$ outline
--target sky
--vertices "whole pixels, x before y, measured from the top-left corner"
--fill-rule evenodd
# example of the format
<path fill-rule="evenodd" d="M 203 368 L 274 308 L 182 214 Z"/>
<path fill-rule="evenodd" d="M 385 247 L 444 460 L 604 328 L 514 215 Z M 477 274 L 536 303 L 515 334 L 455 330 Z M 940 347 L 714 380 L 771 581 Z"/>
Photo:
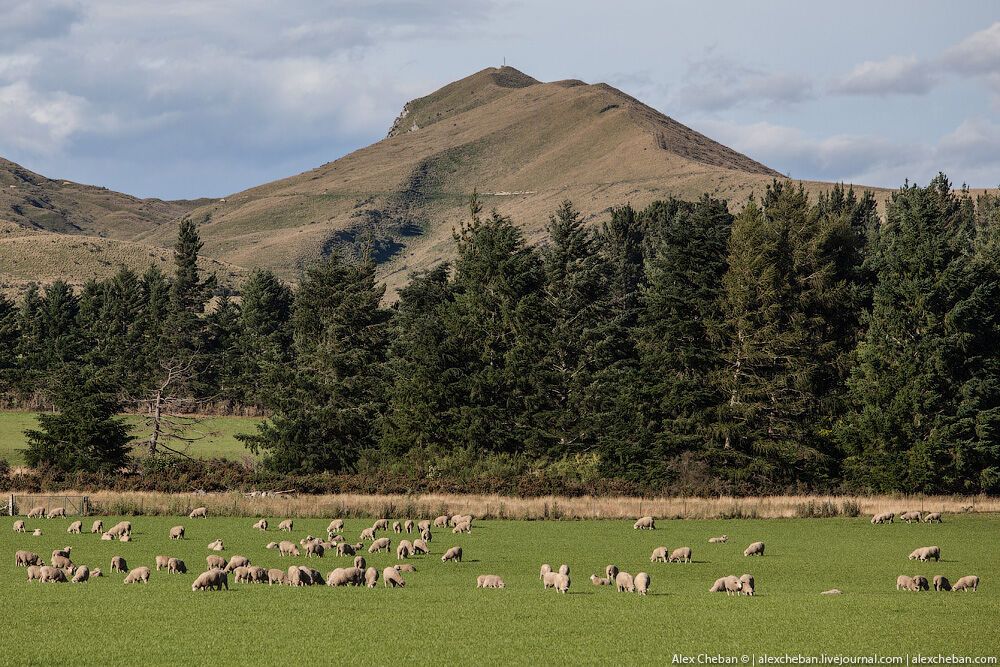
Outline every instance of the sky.
<path fill-rule="evenodd" d="M 505 62 L 542 81 L 572 78 L 612 84 L 668 115 L 792 177 L 895 187 L 907 180 L 923 183 L 942 170 L 957 184 L 993 188 L 1000 184 L 1000 4 L 968 0 L 953 8 L 942 2 L 842 0 L 834 6 L 798 0 L 722 1 L 467 0 L 279 2 L 259 0 L 0 0 L 0 155 L 47 176 L 95 184 L 145 197 L 172 199 L 224 195 L 321 165 L 382 138 L 405 102 L 489 66 Z"/>

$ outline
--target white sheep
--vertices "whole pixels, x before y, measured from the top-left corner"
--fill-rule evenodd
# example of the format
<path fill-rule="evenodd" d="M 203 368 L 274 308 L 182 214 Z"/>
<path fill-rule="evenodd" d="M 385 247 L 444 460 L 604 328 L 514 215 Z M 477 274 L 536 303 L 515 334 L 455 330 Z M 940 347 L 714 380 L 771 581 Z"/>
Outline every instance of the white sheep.
<path fill-rule="evenodd" d="M 403 560 L 410 557 L 413 553 L 413 544 L 408 540 L 405 539 L 400 541 L 397 547 L 396 554 L 398 560 Z"/>
<path fill-rule="evenodd" d="M 253 524 L 252 528 L 262 531 L 268 531 L 268 522 L 266 518 L 261 518 L 259 521 Z"/>
<path fill-rule="evenodd" d="M 189 515 L 189 518 L 207 518 L 207 507 L 199 507 L 192 510 Z"/>
<path fill-rule="evenodd" d="M 391 546 L 391 542 L 390 538 L 383 537 L 373 541 L 368 550 L 368 552 L 372 554 L 380 552 L 390 552 Z"/>
<path fill-rule="evenodd" d="M 285 540 L 278 543 L 279 556 L 294 556 L 298 557 L 300 554 L 297 546 L 292 542 Z"/>
<path fill-rule="evenodd" d="M 128 571 L 127 563 L 123 557 L 119 556 L 114 556 L 111 560 L 111 572 L 120 572 L 124 573 Z"/>
<path fill-rule="evenodd" d="M 901 575 L 897 577 L 896 586 L 896 590 L 904 590 L 915 591 L 919 590 L 913 578 L 906 575 Z"/>
<path fill-rule="evenodd" d="M 435 518 L 433 522 L 434 527 L 447 527 L 449 520 L 449 515 L 442 515 Z"/>
<path fill-rule="evenodd" d="M 569 574 L 557 573 L 553 573 L 554 581 L 554 586 L 557 591 L 564 594 L 568 592 L 571 582 Z"/>
<path fill-rule="evenodd" d="M 619 572 L 615 579 L 615 583 L 617 592 L 635 592 L 635 585 L 633 576 L 627 572 Z"/>
<path fill-rule="evenodd" d="M 26 514 L 27 518 L 44 518 L 45 514 L 45 508 L 42 506 L 37 506 L 33 508 Z"/>
<path fill-rule="evenodd" d="M 936 591 L 951 591 L 952 587 L 949 581 L 946 576 L 940 575 L 935 575 L 933 578 L 933 586 Z"/>
<path fill-rule="evenodd" d="M 619 569 L 615 564 L 610 564 L 606 566 L 605 575 L 610 581 L 615 581 L 618 573 L 619 573 Z"/>
<path fill-rule="evenodd" d="M 765 549 L 765 544 L 762 542 L 753 542 L 745 549 L 744 554 L 745 557 L 752 556 L 763 556 Z"/>
<path fill-rule="evenodd" d="M 46 518 L 51 518 L 64 517 L 66 516 L 66 512 L 64 507 L 57 507 L 49 511 Z"/>
<path fill-rule="evenodd" d="M 652 551 L 650 558 L 650 563 L 661 562 L 666 563 L 668 559 L 668 550 L 666 546 L 659 546 Z"/>
<path fill-rule="evenodd" d="M 344 527 L 344 523 L 343 519 L 334 519 L 328 524 L 327 531 L 329 533 L 338 533 L 342 531 Z"/>
<path fill-rule="evenodd" d="M 377 568 L 373 567 L 370 567 L 365 570 L 365 583 L 368 588 L 375 588 L 379 577 Z"/>
<path fill-rule="evenodd" d="M 84 583 L 88 581 L 90 577 L 90 572 L 87 566 L 83 565 L 76 569 L 72 579 L 72 583 Z"/>
<path fill-rule="evenodd" d="M 217 569 L 224 570 L 226 566 L 226 562 L 224 558 L 214 555 L 210 555 L 206 557 L 206 561 L 208 569 Z"/>
<path fill-rule="evenodd" d="M 558 569 L 559 574 L 567 575 L 570 574 L 570 569 L 568 565 L 566 564 L 561 564 L 559 570 Z"/>
<path fill-rule="evenodd" d="M 183 560 L 172 557 L 167 561 L 167 570 L 169 573 L 180 574 L 187 574 L 187 569 Z"/>
<path fill-rule="evenodd" d="M 651 530 L 655 529 L 655 519 L 651 516 L 647 516 L 639 518 L 634 524 L 633 528 L 637 530 Z"/>
<path fill-rule="evenodd" d="M 198 576 L 192 584 L 192 591 L 205 590 L 215 590 L 220 591 L 224 588 L 228 591 L 228 575 L 220 569 L 211 569 Z"/>
<path fill-rule="evenodd" d="M 140 582 L 144 584 L 148 582 L 150 575 L 150 568 L 142 566 L 131 570 L 125 578 L 123 584 L 130 584 Z"/>
<path fill-rule="evenodd" d="M 13 525 L 13 531 L 17 533 L 26 533 L 25 522 L 22 520 L 16 520 Z"/>
<path fill-rule="evenodd" d="M 673 550 L 668 558 L 669 562 L 682 562 L 691 563 L 692 555 L 692 551 L 690 547 L 680 547 Z"/>
<path fill-rule="evenodd" d="M 752 574 L 743 574 L 740 578 L 742 585 L 741 594 L 749 596 L 753 596 L 755 591 L 755 580 Z"/>
<path fill-rule="evenodd" d="M 174 540 L 184 539 L 185 533 L 185 529 L 183 525 L 179 525 L 171 528 L 169 532 L 169 539 Z"/>
<path fill-rule="evenodd" d="M 424 539 L 417 539 L 413 541 L 413 550 L 414 554 L 425 554 L 429 553 L 429 547 Z"/>
<path fill-rule="evenodd" d="M 103 521 L 99 519 L 92 522 L 91 533 L 96 534 L 103 533 Z"/>
<path fill-rule="evenodd" d="M 939 512 L 928 513 L 922 520 L 926 523 L 942 523 L 942 514 Z"/>
<path fill-rule="evenodd" d="M 839 589 L 834 588 L 822 592 L 819 594 L 824 595 L 841 595 L 842 591 Z"/>
<path fill-rule="evenodd" d="M 461 562 L 463 553 L 461 546 L 453 546 L 444 553 L 441 558 L 442 562 L 455 561 Z"/>
<path fill-rule="evenodd" d="M 738 595 L 743 586 L 743 582 L 735 576 L 731 575 L 717 579 L 713 585 L 709 590 L 709 592 L 726 592 L 727 596 Z"/>
<path fill-rule="evenodd" d="M 371 527 L 362 530 L 358 539 L 362 541 L 366 540 L 373 541 L 376 539 L 375 534 L 375 529 Z"/>
<path fill-rule="evenodd" d="M 67 529 L 67 533 L 72 534 L 82 534 L 82 521 L 77 520 L 71 523 Z"/>
<path fill-rule="evenodd" d="M 409 563 L 401 563 L 393 565 L 393 566 L 397 571 L 402 572 L 416 572 L 416 568 L 413 564 Z"/>
<path fill-rule="evenodd" d="M 899 519 L 908 523 L 915 522 L 919 523 L 921 520 L 921 513 L 917 511 L 910 511 L 899 514 Z"/>
<path fill-rule="evenodd" d="M 366 560 L 363 555 L 357 555 L 354 559 L 353 563 L 355 568 L 357 568 L 361 570 L 365 570 L 367 565 Z"/>
<path fill-rule="evenodd" d="M 404 528 L 405 532 L 409 534 L 413 532 L 414 528 L 414 521 L 407 519 L 404 524 Z"/>
<path fill-rule="evenodd" d="M 385 587 L 405 587 L 405 582 L 399 572 L 394 567 L 388 567 L 383 570 L 382 576 Z"/>
<path fill-rule="evenodd" d="M 380 518 L 375 521 L 372 526 L 373 530 L 377 531 L 380 530 L 388 530 L 389 524 L 388 519 L 384 518 Z"/>
<path fill-rule="evenodd" d="M 728 535 L 723 534 L 719 536 L 710 538 L 708 540 L 709 543 L 724 543 L 728 542 Z"/>
<path fill-rule="evenodd" d="M 392 525 L 392 529 L 394 533 L 398 534 L 402 533 L 403 529 L 402 528 L 402 524 L 398 521 L 394 521 Z"/>
<path fill-rule="evenodd" d="M 292 519 L 285 519 L 278 524 L 278 530 L 286 532 L 292 532 L 293 530 L 294 523 Z"/>
<path fill-rule="evenodd" d="M 267 582 L 269 586 L 276 584 L 281 585 L 285 584 L 287 581 L 287 575 L 286 571 L 278 568 L 270 568 L 267 572 Z"/>
<path fill-rule="evenodd" d="M 545 575 L 552 572 L 552 567 L 547 563 L 541 564 L 539 578 L 544 580 Z"/>
<path fill-rule="evenodd" d="M 645 572 L 640 572 L 635 575 L 633 582 L 634 582 L 635 591 L 640 595 L 645 596 L 649 588 L 651 582 L 651 578 L 649 574 Z"/>
<path fill-rule="evenodd" d="M 416 527 L 418 531 L 429 530 L 431 526 L 431 520 L 422 520 L 417 523 Z"/>
<path fill-rule="evenodd" d="M 224 545 L 223 540 L 217 539 L 210 543 L 207 548 L 214 551 L 224 551 L 225 549 Z"/>
<path fill-rule="evenodd" d="M 505 588 L 505 584 L 501 577 L 497 575 L 488 574 L 486 575 L 480 575 L 477 578 L 477 588 L 486 588 L 501 589 Z"/>
<path fill-rule="evenodd" d="M 972 575 L 962 576 L 952 587 L 952 591 L 967 591 L 971 589 L 974 593 L 977 591 L 980 580 L 978 576 Z"/>
<path fill-rule="evenodd" d="M 590 578 L 591 582 L 594 586 L 607 586 L 611 584 L 611 580 L 608 578 L 603 578 L 599 577 L 595 574 L 592 574 Z"/>

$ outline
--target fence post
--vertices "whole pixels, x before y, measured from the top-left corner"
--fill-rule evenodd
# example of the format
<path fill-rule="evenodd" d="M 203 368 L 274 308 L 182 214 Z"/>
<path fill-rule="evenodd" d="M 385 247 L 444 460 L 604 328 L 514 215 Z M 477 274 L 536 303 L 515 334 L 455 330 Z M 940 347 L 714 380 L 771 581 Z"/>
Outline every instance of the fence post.
<path fill-rule="evenodd" d="M 9 515 L 13 517 L 15 515 L 14 512 L 14 494 L 10 494 L 9 501 Z"/>
<path fill-rule="evenodd" d="M 83 496 L 82 503 L 81 512 L 83 516 L 87 516 L 89 513 L 89 500 L 88 496 Z"/>

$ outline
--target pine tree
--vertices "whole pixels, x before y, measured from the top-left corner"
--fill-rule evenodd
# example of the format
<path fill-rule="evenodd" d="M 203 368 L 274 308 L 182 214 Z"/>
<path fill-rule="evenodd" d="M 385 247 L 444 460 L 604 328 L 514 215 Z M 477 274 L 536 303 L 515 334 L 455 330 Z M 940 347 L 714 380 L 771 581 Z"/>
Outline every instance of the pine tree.
<path fill-rule="evenodd" d="M 280 385 L 292 361 L 290 321 L 294 298 L 292 292 L 273 272 L 266 270 L 254 270 L 243 287 L 239 326 L 241 359 L 240 380 L 240 394 L 248 401 L 257 405 L 267 405 L 274 389 Z"/>
<path fill-rule="evenodd" d="M 20 330 L 18 326 L 18 311 L 16 305 L 4 295 L 0 293 L 0 395 L 9 395 L 13 392 L 17 379 L 16 374 L 18 358 L 17 351 L 20 346 Z"/>

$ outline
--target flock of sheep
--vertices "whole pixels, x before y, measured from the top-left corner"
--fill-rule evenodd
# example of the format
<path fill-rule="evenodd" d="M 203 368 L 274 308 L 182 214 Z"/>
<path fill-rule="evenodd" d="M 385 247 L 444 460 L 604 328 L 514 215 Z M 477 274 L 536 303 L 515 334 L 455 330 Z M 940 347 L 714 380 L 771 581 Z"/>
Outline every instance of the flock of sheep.
<path fill-rule="evenodd" d="M 385 587 L 405 587 L 402 572 L 416 572 L 416 567 L 404 561 L 415 555 L 429 554 L 433 528 L 451 528 L 453 534 L 472 533 L 473 519 L 471 515 L 442 515 L 433 520 L 393 522 L 383 518 L 361 531 L 358 542 L 350 543 L 343 537 L 344 521 L 336 518 L 328 524 L 326 540 L 309 535 L 295 543 L 290 540 L 270 541 L 265 548 L 276 550 L 281 557 L 323 557 L 328 553 L 354 558 L 352 567 L 336 567 L 324 577 L 317 569 L 302 565 L 266 569 L 254 565 L 246 556 L 234 555 L 227 559 L 214 554 L 206 556 L 206 570 L 198 575 L 192 584 L 192 591 L 228 589 L 230 575 L 236 583 L 265 583 L 269 585 L 309 586 L 314 585 L 375 587 L 380 577 Z M 74 564 L 71 558 L 72 547 L 53 550 L 48 566 L 39 555 L 27 550 L 17 550 L 14 565 L 27 568 L 28 581 L 81 583 L 102 575 L 101 569 Z M 645 571 L 632 575 L 609 563 L 602 577 L 592 574 L 589 581 L 596 586 L 614 586 L 617 591 L 646 595 L 651 586 L 651 575 Z M 708 592 L 724 592 L 728 595 L 754 595 L 756 581 L 751 573 L 719 577 Z M 563 564 L 555 571 L 548 563 L 541 565 L 539 577 L 545 588 L 566 594 L 571 584 L 569 565 Z M 363 554 L 366 548 L 369 554 L 392 553 L 392 538 L 378 534 L 390 531 L 397 536 L 419 534 L 416 539 L 399 539 L 395 553 L 399 563 L 379 570 L 368 565 Z M 124 557 L 113 556 L 110 571 L 125 573 L 124 584 L 148 583 L 152 571 L 146 565 L 130 569 Z M 92 523 L 90 532 L 105 540 L 132 541 L 132 523 L 121 521 L 105 531 L 103 521 L 99 519 Z M 692 548 L 685 546 L 671 550 L 659 545 L 650 554 L 650 563 L 692 563 Z M 936 591 L 977 591 L 979 576 L 963 576 L 952 585 L 944 575 L 935 575 L 932 582 Z M 187 574 L 187 565 L 177 557 L 155 556 L 155 570 L 173 574 Z M 897 579 L 896 590 L 920 591 L 930 589 L 926 577 L 901 575 Z M 899 515 L 900 520 L 908 522 L 941 522 L 941 513 L 906 512 Z M 909 556 L 910 560 L 941 560 L 941 549 L 936 546 L 916 548 Z M 477 577 L 476 588 L 504 589 L 507 585 L 498 574 L 484 574 Z M 48 512 L 42 507 L 35 507 L 27 514 L 27 518 L 66 517 L 65 508 L 56 508 Z M 462 562 L 463 547 L 452 546 L 441 555 L 442 562 Z M 744 551 L 744 557 L 764 556 L 765 544 L 759 541 L 750 544 Z M 646 515 L 633 524 L 634 530 L 655 530 L 655 518 Z M 896 517 L 892 512 L 872 516 L 871 524 L 891 524 Z M 185 539 L 185 526 L 177 525 L 169 530 L 169 540 Z M 294 521 L 286 518 L 277 525 L 278 532 L 293 533 Z M 208 550 L 218 552 L 226 550 L 223 540 L 217 539 L 207 545 Z M 82 521 L 76 520 L 66 530 L 71 534 L 82 534 Z M 192 519 L 207 517 L 207 509 L 199 506 L 189 514 Z M 260 519 L 251 528 L 264 532 L 270 528 L 267 519 Z M 14 532 L 24 533 L 28 530 L 23 519 L 13 525 Z M 728 543 L 728 535 L 708 538 L 711 544 Z M 839 588 L 822 592 L 825 596 L 840 594 Z"/>

